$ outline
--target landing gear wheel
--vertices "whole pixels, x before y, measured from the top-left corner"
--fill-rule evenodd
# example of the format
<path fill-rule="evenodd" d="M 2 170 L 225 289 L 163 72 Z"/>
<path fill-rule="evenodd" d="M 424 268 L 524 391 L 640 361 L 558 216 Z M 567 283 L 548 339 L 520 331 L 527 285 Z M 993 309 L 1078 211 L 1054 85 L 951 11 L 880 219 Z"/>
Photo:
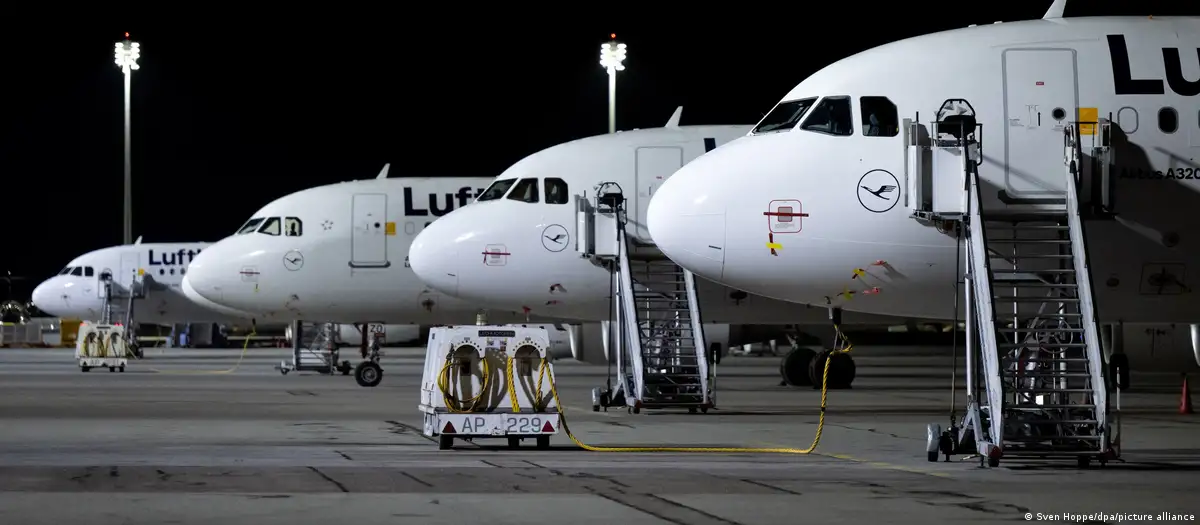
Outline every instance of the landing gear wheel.
<path fill-rule="evenodd" d="M 811 383 L 814 389 L 820 389 L 824 378 L 825 366 L 825 361 L 830 360 L 827 382 L 826 387 L 832 389 L 849 389 L 856 375 L 856 366 L 852 357 L 843 352 L 825 351 L 814 356 L 808 365 L 808 372 Z"/>
<path fill-rule="evenodd" d="M 781 360 L 780 371 L 783 381 L 783 386 L 808 386 L 813 384 L 807 369 L 808 365 L 814 358 L 816 354 L 811 350 L 807 348 L 794 348 Z"/>
<path fill-rule="evenodd" d="M 349 375 L 354 368 L 348 360 L 344 360 L 338 365 L 337 370 L 343 375 Z"/>
<path fill-rule="evenodd" d="M 452 448 L 453 444 L 453 436 L 444 434 L 440 434 L 438 442 L 439 450 L 447 450 Z"/>
<path fill-rule="evenodd" d="M 536 437 L 536 448 L 543 450 L 550 448 L 550 436 L 541 435 Z"/>
<path fill-rule="evenodd" d="M 378 364 L 372 361 L 362 361 L 355 368 L 354 373 L 356 381 L 361 387 L 376 387 L 382 380 L 383 375 L 382 370 Z"/>
<path fill-rule="evenodd" d="M 1122 353 L 1117 353 L 1110 356 L 1109 363 L 1110 371 L 1113 381 L 1119 390 L 1124 391 L 1128 389 L 1130 384 L 1130 368 L 1128 356 Z"/>
<path fill-rule="evenodd" d="M 521 437 L 514 437 L 510 436 L 508 439 L 508 447 L 511 449 L 517 449 L 520 447 Z"/>

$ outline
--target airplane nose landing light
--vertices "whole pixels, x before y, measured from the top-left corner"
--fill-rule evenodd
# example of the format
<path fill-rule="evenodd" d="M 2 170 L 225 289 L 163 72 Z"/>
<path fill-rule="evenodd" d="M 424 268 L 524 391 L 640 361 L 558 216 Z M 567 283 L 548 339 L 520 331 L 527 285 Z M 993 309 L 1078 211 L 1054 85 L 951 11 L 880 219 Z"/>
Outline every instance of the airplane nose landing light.
<path fill-rule="evenodd" d="M 712 189 L 694 176 L 682 177 L 677 173 L 662 184 L 650 202 L 647 212 L 647 226 L 656 245 L 671 259 L 681 266 L 701 276 L 716 280 L 721 279 L 725 260 L 726 215 L 724 202 Z"/>

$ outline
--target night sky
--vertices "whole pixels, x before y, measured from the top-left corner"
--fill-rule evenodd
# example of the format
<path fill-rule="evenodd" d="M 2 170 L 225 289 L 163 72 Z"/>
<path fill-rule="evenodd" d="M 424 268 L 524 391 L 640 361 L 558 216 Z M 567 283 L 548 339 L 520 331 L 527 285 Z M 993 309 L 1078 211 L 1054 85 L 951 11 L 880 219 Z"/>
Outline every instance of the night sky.
<path fill-rule="evenodd" d="M 722 3 L 732 14 L 690 3 L 649 8 L 653 15 L 599 18 L 600 4 L 580 3 L 570 9 L 476 12 L 467 23 L 457 14 L 404 9 L 337 15 L 299 11 L 272 19 L 203 20 L 175 14 L 168 23 L 99 23 L 6 28 L 7 58 L 0 79 L 0 170 L 5 221 L 0 251 L 0 300 L 6 299 L 5 273 L 27 278 L 14 284 L 12 298 L 27 299 L 32 287 L 81 253 L 122 242 L 122 82 L 111 53 L 126 30 L 142 47 L 141 67 L 133 79 L 133 160 L 134 234 L 148 242 L 215 241 L 232 232 L 263 204 L 290 192 L 325 183 L 373 177 L 385 162 L 392 162 L 392 176 L 493 177 L 524 156 L 557 143 L 606 132 L 606 77 L 598 62 L 599 47 L 613 31 L 628 47 L 627 70 L 619 76 L 617 129 L 662 126 L 676 106 L 684 105 L 682 124 L 753 124 L 795 84 L 830 62 L 892 40 L 979 23 L 1039 18 L 1051 1 L 964 2 L 959 10 L 938 2 L 846 4 L 794 3 L 785 8 Z M 1200 9 L 1185 2 L 1075 2 L 1066 15 L 1196 15 Z M 21 41 L 27 37 L 35 48 L 25 57 Z"/>

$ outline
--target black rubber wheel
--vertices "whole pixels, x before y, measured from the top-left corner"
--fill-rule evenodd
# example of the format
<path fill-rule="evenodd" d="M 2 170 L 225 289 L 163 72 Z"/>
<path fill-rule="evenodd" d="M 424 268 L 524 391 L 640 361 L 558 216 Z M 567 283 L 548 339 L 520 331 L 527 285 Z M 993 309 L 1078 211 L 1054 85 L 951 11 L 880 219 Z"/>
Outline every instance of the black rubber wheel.
<path fill-rule="evenodd" d="M 541 435 L 536 437 L 536 448 L 544 450 L 550 448 L 550 436 L 546 435 Z"/>
<path fill-rule="evenodd" d="M 808 386 L 813 384 L 810 376 L 808 372 L 808 365 L 816 354 L 811 350 L 807 348 L 795 348 L 785 355 L 781 361 L 780 368 L 780 372 L 783 380 L 786 385 L 795 386 Z"/>
<path fill-rule="evenodd" d="M 1130 366 L 1128 356 L 1122 353 L 1118 353 L 1110 356 L 1109 363 L 1110 371 L 1113 381 L 1119 390 L 1124 391 L 1129 389 L 1130 381 Z"/>
<path fill-rule="evenodd" d="M 987 461 L 987 465 L 990 467 L 995 468 L 999 466 L 1000 462 L 1000 458 L 998 457 L 988 457 Z"/>
<path fill-rule="evenodd" d="M 357 383 L 363 387 L 375 387 L 382 381 L 383 373 L 379 365 L 371 361 L 363 361 L 358 364 L 353 372 Z"/>
<path fill-rule="evenodd" d="M 632 409 L 633 414 L 640 414 L 641 410 L 642 409 L 638 406 L 634 406 Z"/>
<path fill-rule="evenodd" d="M 447 450 L 452 448 L 453 444 L 453 436 L 445 434 L 440 434 L 438 442 L 439 450 Z"/>
<path fill-rule="evenodd" d="M 116 372 L 116 368 L 115 366 L 111 366 L 107 369 L 111 372 L 109 373 Z"/>
<path fill-rule="evenodd" d="M 519 437 L 510 436 L 508 439 L 508 447 L 511 449 L 518 449 L 520 446 L 521 438 Z"/>
<path fill-rule="evenodd" d="M 122 373 L 125 372 L 126 367 L 124 366 L 126 365 L 121 365 L 118 367 L 118 371 Z"/>
<path fill-rule="evenodd" d="M 850 387 L 856 374 L 856 366 L 852 357 L 842 352 L 824 351 L 813 356 L 808 365 L 807 371 L 812 385 L 814 389 L 820 389 L 824 378 L 825 366 L 825 360 L 830 359 L 826 388 L 831 389 L 845 389 Z"/>
<path fill-rule="evenodd" d="M 927 454 L 927 460 L 930 462 L 937 462 L 939 459 L 939 452 L 935 450 L 936 451 L 928 451 Z"/>
<path fill-rule="evenodd" d="M 85 365 L 80 367 L 82 372 L 89 372 L 91 368 L 92 367 L 88 366 Z"/>

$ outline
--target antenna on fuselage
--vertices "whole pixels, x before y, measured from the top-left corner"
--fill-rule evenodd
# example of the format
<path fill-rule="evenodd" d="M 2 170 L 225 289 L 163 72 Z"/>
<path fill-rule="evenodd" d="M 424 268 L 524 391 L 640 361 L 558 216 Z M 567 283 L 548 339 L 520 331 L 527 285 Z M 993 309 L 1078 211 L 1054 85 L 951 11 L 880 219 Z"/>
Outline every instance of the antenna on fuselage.
<path fill-rule="evenodd" d="M 136 245 L 138 245 L 142 243 L 142 236 L 138 236 L 134 242 L 133 244 Z"/>
<path fill-rule="evenodd" d="M 667 128 L 678 128 L 683 106 L 678 106 L 664 127 Z"/>
<path fill-rule="evenodd" d="M 1052 5 L 1042 18 L 1045 19 L 1052 19 L 1063 18 L 1065 10 L 1066 0 L 1054 0 Z"/>
<path fill-rule="evenodd" d="M 386 163 L 383 167 L 379 173 L 376 178 L 379 179 L 384 179 L 388 177 L 390 167 L 390 163 Z"/>

